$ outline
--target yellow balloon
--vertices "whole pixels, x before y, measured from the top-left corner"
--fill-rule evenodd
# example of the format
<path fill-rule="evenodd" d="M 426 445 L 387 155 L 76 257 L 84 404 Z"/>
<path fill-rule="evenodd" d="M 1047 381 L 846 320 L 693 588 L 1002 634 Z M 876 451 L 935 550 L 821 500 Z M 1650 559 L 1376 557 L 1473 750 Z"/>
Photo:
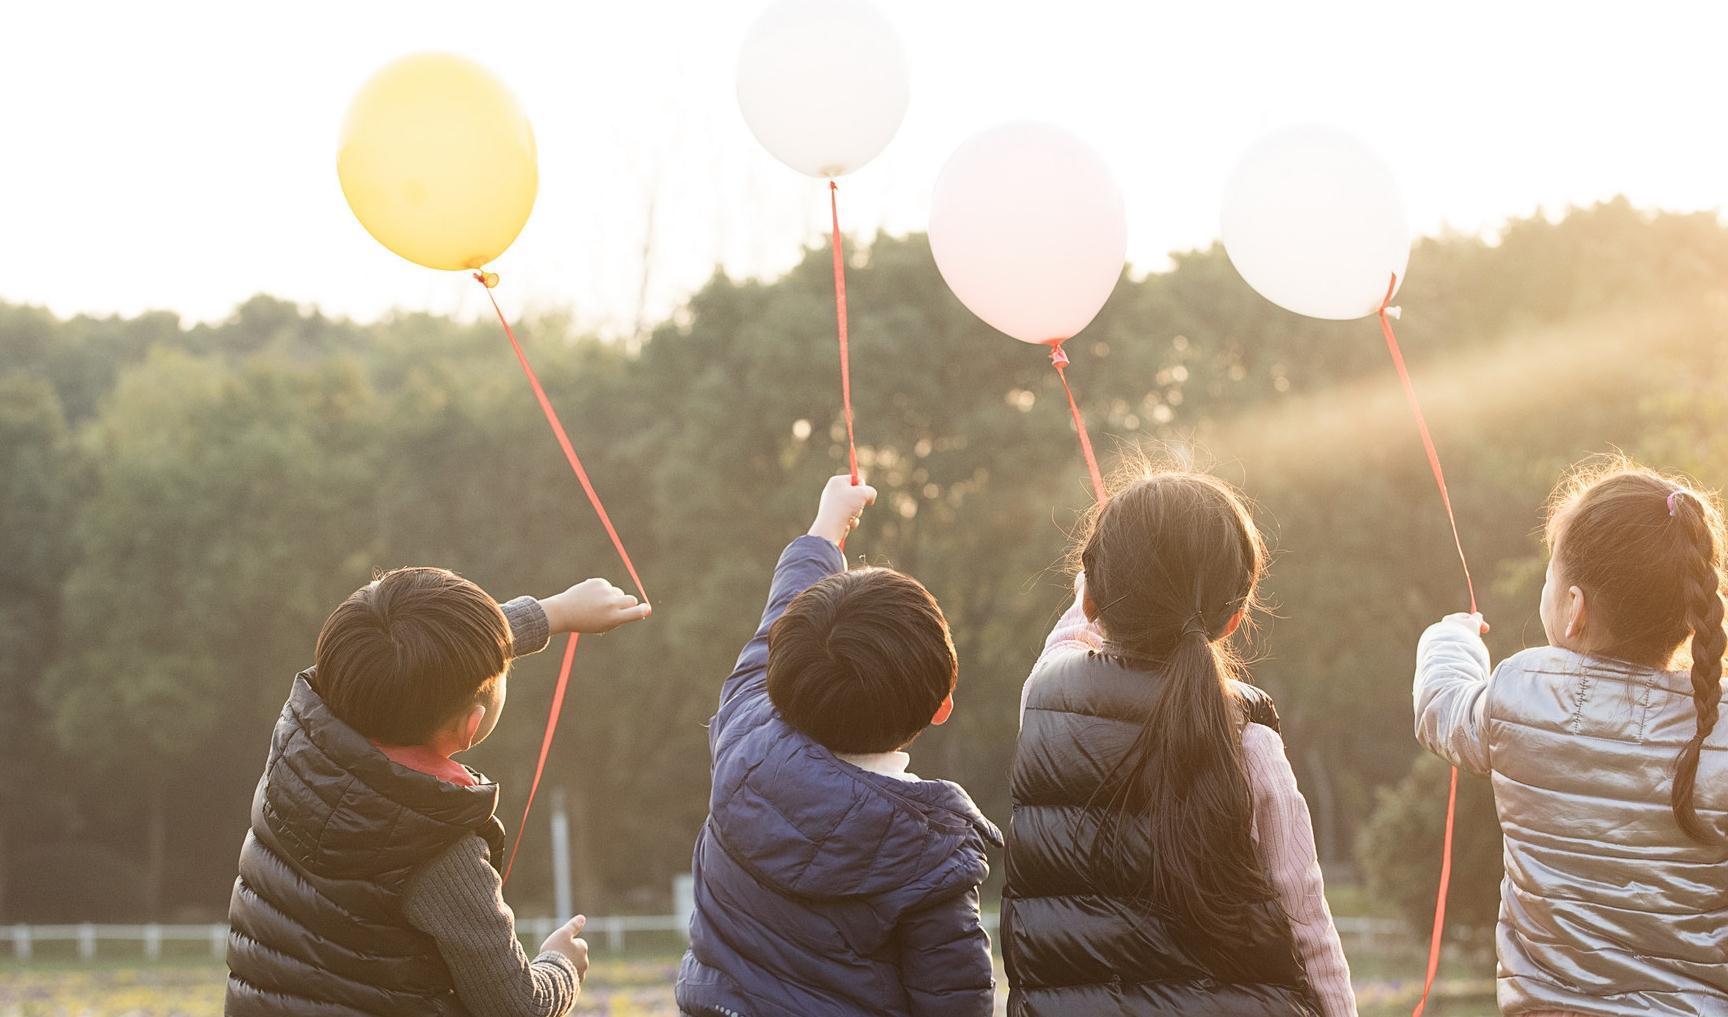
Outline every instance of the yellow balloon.
<path fill-rule="evenodd" d="M 343 121 L 337 161 L 338 176 L 349 206 L 368 232 L 391 251 L 417 264 L 443 270 L 478 269 L 498 256 L 516 239 L 532 209 L 538 188 L 536 146 L 530 121 L 506 86 L 479 63 L 442 52 L 406 56 L 382 68 L 358 92 Z"/>

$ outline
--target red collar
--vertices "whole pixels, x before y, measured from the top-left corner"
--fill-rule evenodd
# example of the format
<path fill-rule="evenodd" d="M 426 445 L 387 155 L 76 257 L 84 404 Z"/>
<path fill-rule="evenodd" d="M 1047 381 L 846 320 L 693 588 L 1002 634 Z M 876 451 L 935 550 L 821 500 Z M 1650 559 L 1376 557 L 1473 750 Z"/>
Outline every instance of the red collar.
<path fill-rule="evenodd" d="M 389 746 L 374 742 L 374 746 L 392 761 L 406 768 L 464 787 L 476 786 L 477 782 L 467 768 L 452 759 L 424 746 Z"/>

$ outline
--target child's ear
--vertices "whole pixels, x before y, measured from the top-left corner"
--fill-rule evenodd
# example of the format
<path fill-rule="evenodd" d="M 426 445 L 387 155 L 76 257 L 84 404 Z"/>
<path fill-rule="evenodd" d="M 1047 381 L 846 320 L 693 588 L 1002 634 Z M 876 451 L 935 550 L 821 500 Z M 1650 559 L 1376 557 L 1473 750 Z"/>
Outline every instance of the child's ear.
<path fill-rule="evenodd" d="M 482 703 L 475 703 L 461 721 L 461 737 L 459 742 L 465 749 L 470 748 L 476 743 L 479 730 L 487 715 L 487 707 Z"/>
<path fill-rule="evenodd" d="M 1565 635 L 1568 640 L 1576 639 L 1585 631 L 1587 618 L 1587 607 L 1585 595 L 1581 588 L 1575 585 L 1568 588 L 1566 595 L 1565 616 L 1566 616 Z"/>
<path fill-rule="evenodd" d="M 1245 618 L 1246 608 L 1238 610 L 1229 620 L 1219 638 L 1227 638 L 1233 634 L 1238 628 Z"/>
<path fill-rule="evenodd" d="M 931 726 L 940 726 L 946 723 L 952 714 L 954 706 L 954 700 L 951 692 L 939 706 L 931 720 Z"/>
<path fill-rule="evenodd" d="M 1083 612 L 1087 620 L 1090 622 L 1096 621 L 1098 616 L 1098 609 L 1089 588 L 1083 593 L 1082 604 Z"/>

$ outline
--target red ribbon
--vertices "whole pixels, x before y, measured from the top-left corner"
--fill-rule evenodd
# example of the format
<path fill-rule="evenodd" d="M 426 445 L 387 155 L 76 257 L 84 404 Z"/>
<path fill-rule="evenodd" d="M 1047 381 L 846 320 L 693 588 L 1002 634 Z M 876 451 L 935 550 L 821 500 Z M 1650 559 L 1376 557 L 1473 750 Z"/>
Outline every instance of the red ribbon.
<path fill-rule="evenodd" d="M 1065 392 L 1075 427 L 1077 431 L 1082 454 L 1086 464 L 1096 500 L 1101 503 L 1107 500 L 1107 493 L 1089 434 L 1065 375 L 1065 369 L 1070 362 L 1062 346 L 1063 339 L 1050 342 L 1051 350 L 1050 359 Z"/>
<path fill-rule="evenodd" d="M 849 345 L 848 322 L 842 239 L 837 212 L 837 182 L 830 180 L 833 268 L 836 298 L 838 342 L 840 360 L 844 416 L 846 425 L 851 483 L 855 486 L 859 485 L 860 479 L 855 441 L 849 370 Z"/>
<path fill-rule="evenodd" d="M 1468 593 L 1471 613 L 1477 612 L 1477 603 L 1467 561 L 1462 545 L 1441 463 L 1389 318 L 1388 305 L 1398 283 L 1394 274 L 1377 313 L 1386 343 L 1412 413 L 1450 526 L 1456 549 L 1463 571 Z"/>
<path fill-rule="evenodd" d="M 546 393 L 492 292 L 497 277 L 477 271 L 473 277 L 482 284 L 533 392 L 560 447 L 637 589 L 643 603 L 649 603 L 644 586 L 624 546 Z M 523 837 L 536 792 L 541 780 L 560 714 L 572 667 L 579 634 L 572 632 L 568 642 L 557 681 L 529 794 L 502 877 L 507 882 Z"/>
<path fill-rule="evenodd" d="M 1441 874 L 1429 951 L 1429 955 L 1422 995 L 1414 1009 L 1412 1017 L 1421 1017 L 1427 1004 L 1436 977 L 1440 959 L 1447 892 L 1451 876 L 1453 839 L 1459 771 L 1455 765 L 1451 770 L 1444 839 Z"/>
<path fill-rule="evenodd" d="M 571 672 L 580 634 L 572 631 L 568 640 L 554 692 L 534 774 L 521 822 L 513 842 L 502 876 L 502 882 L 507 883 L 519 850 L 529 814 L 542 777 L 544 768 L 554 737 L 557 721 L 560 715 Z"/>
<path fill-rule="evenodd" d="M 1454 538 L 1455 546 L 1464 574 L 1472 614 L 1477 611 L 1477 603 L 1466 557 L 1462 546 L 1441 463 L 1390 321 L 1388 306 L 1398 283 L 1394 273 L 1377 313 L 1386 343 L 1412 413 Z M 1451 770 L 1443 846 L 1441 870 L 1424 985 L 1421 997 L 1414 1009 L 1412 1017 L 1421 1017 L 1428 1002 L 1437 973 L 1440 959 L 1447 897 L 1451 875 L 1458 780 L 1458 769 L 1454 766 Z"/>

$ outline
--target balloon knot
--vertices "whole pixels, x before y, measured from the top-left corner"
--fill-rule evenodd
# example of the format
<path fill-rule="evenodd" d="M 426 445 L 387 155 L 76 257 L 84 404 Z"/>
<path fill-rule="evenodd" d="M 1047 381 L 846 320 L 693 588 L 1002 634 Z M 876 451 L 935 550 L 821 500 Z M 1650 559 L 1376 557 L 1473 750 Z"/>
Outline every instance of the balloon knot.
<path fill-rule="evenodd" d="M 1397 308 L 1389 307 L 1390 302 L 1396 291 L 1398 283 L 1398 278 L 1395 272 L 1389 274 L 1389 283 L 1378 310 L 1380 315 L 1389 315 L 1394 318 L 1401 317 Z"/>
<path fill-rule="evenodd" d="M 1401 306 L 1388 306 L 1382 308 L 1381 313 L 1390 318 L 1401 320 Z"/>
<path fill-rule="evenodd" d="M 1052 345 L 1050 358 L 1053 365 L 1058 371 L 1069 365 L 1070 361 L 1060 342 L 1057 342 Z"/>
<path fill-rule="evenodd" d="M 473 278 L 489 289 L 496 288 L 499 282 L 499 276 L 493 272 L 474 271 Z"/>

